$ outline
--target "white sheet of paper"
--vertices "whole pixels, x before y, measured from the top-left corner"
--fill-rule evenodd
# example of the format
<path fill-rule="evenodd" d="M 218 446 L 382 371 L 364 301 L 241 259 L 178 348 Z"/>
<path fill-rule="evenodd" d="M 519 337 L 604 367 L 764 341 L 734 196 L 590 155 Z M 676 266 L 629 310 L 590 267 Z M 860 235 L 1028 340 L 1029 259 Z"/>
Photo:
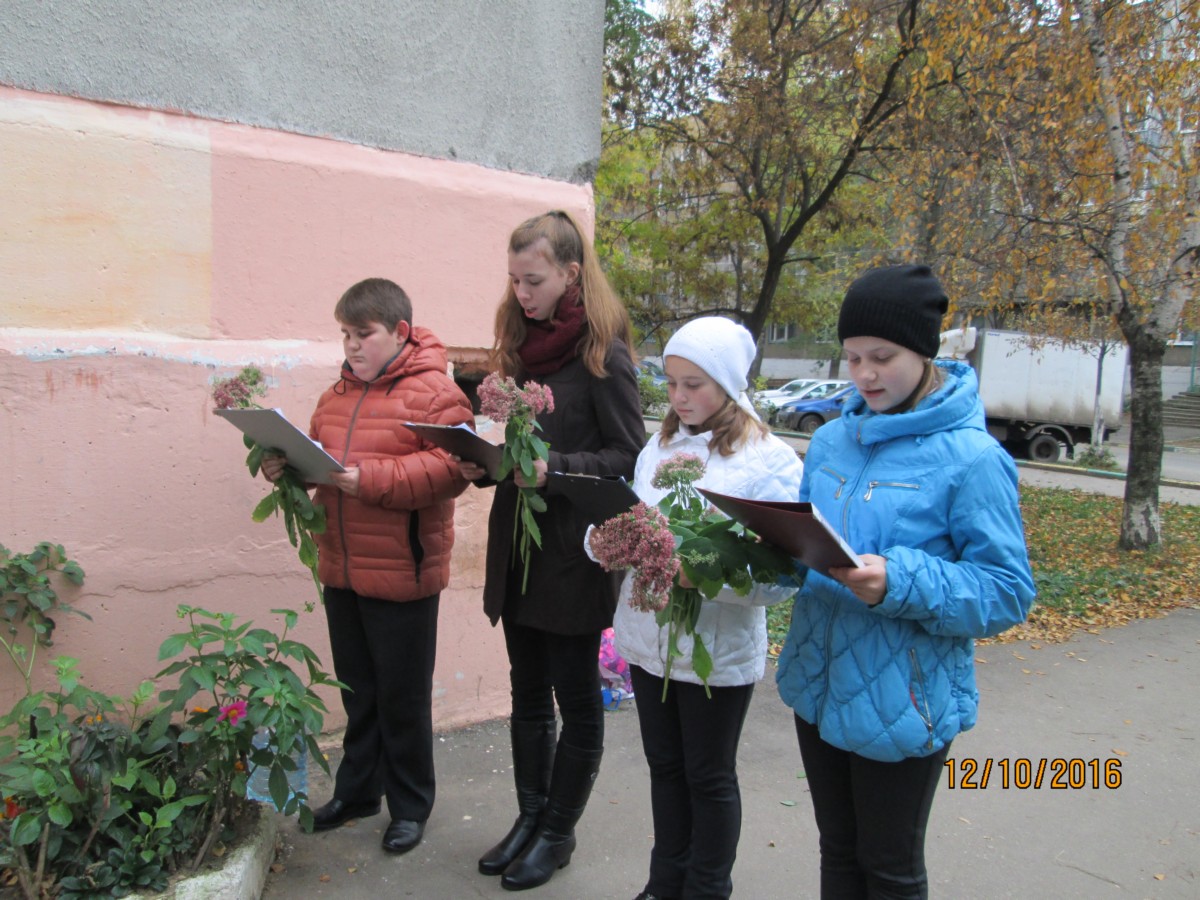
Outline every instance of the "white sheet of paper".
<path fill-rule="evenodd" d="M 277 450 L 287 456 L 289 466 L 296 470 L 306 481 L 328 484 L 330 472 L 345 472 L 343 466 L 305 433 L 289 422 L 280 409 L 216 409 L 214 413 L 230 422 L 245 434 L 265 448 Z"/>

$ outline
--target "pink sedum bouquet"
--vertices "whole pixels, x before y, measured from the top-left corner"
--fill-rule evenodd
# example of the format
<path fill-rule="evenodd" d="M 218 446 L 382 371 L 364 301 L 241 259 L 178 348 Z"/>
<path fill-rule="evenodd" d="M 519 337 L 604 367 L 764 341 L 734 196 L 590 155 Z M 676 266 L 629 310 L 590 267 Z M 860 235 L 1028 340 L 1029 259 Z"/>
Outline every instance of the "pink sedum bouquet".
<path fill-rule="evenodd" d="M 540 413 L 554 410 L 553 395 L 549 388 L 531 381 L 519 389 L 512 377 L 503 377 L 491 372 L 483 381 L 478 390 L 481 413 L 497 422 L 505 423 L 505 444 L 498 478 L 502 480 L 511 472 L 519 470 L 526 481 L 532 484 L 536 479 L 535 459 L 548 460 L 549 447 L 534 431 L 540 429 L 535 417 Z M 546 511 L 546 500 L 532 487 L 519 487 L 514 525 L 513 566 L 519 554 L 523 567 L 522 594 L 527 586 L 531 545 L 541 548 L 541 533 L 533 513 Z"/>
<path fill-rule="evenodd" d="M 664 701 L 673 660 L 683 654 L 679 646 L 679 632 L 692 638 L 691 667 L 707 688 L 714 663 L 696 627 L 704 600 L 713 598 L 727 585 L 740 595 L 748 594 L 754 582 L 771 583 L 794 568 L 791 560 L 785 553 L 762 543 L 731 520 L 708 508 L 694 486 L 706 471 L 703 461 L 693 454 L 678 453 L 660 463 L 651 481 L 652 486 L 667 493 L 654 510 L 641 503 L 632 511 L 605 522 L 591 536 L 592 553 L 606 570 L 634 568 L 630 605 L 639 610 L 655 612 L 659 626 L 668 628 L 667 658 L 664 663 Z M 680 585 L 680 574 L 685 574 L 692 588 Z"/>
<path fill-rule="evenodd" d="M 632 510 L 607 521 L 593 532 L 590 541 L 592 553 L 606 571 L 620 570 L 635 562 L 630 603 L 634 609 L 657 613 L 665 607 L 680 563 L 675 554 L 675 541 L 667 520 L 658 510 L 639 502 Z"/>
<path fill-rule="evenodd" d="M 321 587 L 318 575 L 318 549 L 314 536 L 325 531 L 325 508 L 310 498 L 307 485 L 290 468 L 286 468 L 283 475 L 273 484 L 271 492 L 253 509 L 252 517 L 255 522 L 261 522 L 271 515 L 282 513 L 289 542 L 297 548 L 299 559 L 310 569 L 320 600 Z M 261 372 L 257 367 L 247 366 L 236 376 L 215 381 L 210 395 L 217 409 L 256 408 L 255 398 L 266 395 L 266 386 Z M 243 439 L 249 451 L 246 463 L 252 477 L 256 477 L 261 466 L 263 454 L 269 451 L 245 435 Z M 313 603 L 305 603 L 306 609 L 312 610 Z"/>

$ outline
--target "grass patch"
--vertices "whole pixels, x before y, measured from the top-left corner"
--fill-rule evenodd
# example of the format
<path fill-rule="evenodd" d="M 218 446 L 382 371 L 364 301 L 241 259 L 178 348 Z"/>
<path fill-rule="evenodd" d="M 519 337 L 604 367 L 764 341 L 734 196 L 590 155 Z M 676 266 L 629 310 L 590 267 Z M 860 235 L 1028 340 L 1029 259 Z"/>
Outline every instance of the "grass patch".
<path fill-rule="evenodd" d="M 1120 552 L 1116 549 L 1123 506 L 1122 499 L 1072 490 L 1023 486 L 1019 490 L 1030 559 L 1038 595 L 1028 621 L 991 640 L 1001 642 L 1016 640 L 1063 641 L 1078 629 L 1095 630 L 1160 615 L 1172 608 L 1196 604 L 1200 594 L 1200 507 L 1163 502 L 1160 507 L 1164 540 L 1160 547 L 1150 551 Z M 791 602 L 767 608 L 770 655 L 777 655 L 791 620 Z"/>

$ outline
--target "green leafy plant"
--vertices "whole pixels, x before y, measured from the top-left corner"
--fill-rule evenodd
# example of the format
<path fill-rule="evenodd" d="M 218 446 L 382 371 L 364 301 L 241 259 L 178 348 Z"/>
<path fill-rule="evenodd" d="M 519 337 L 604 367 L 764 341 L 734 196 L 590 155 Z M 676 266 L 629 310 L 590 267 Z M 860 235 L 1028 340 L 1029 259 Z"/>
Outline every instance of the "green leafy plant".
<path fill-rule="evenodd" d="M 257 505 L 252 513 L 253 522 L 261 522 L 274 515 L 282 515 L 289 542 L 297 549 L 300 561 L 310 570 L 320 599 L 322 595 L 318 571 L 318 548 L 314 536 L 325 532 L 326 518 L 324 507 L 310 498 L 307 486 L 296 472 L 288 467 L 273 484 L 271 490 Z M 236 376 L 215 381 L 211 394 L 217 409 L 238 408 L 258 408 L 253 398 L 266 395 L 266 388 L 261 370 L 253 366 L 247 366 Z M 252 477 L 257 477 L 262 465 L 263 456 L 274 451 L 260 445 L 248 436 L 243 436 L 243 442 L 250 451 L 245 462 Z M 307 602 L 306 609 L 311 610 L 314 605 Z"/>
<path fill-rule="evenodd" d="M 84 573 L 77 563 L 67 558 L 63 546 L 41 541 L 30 554 L 14 554 L 0 544 L 0 613 L 4 634 L 0 634 L 0 645 L 21 675 L 27 697 L 32 691 L 32 678 L 38 647 L 51 647 L 56 622 L 51 613 L 72 613 L 91 619 L 87 614 L 68 605 L 59 598 L 51 579 L 51 574 L 77 585 L 82 583 Z M 22 629 L 28 629 L 28 644 L 23 643 Z"/>
<path fill-rule="evenodd" d="M 0 721 L 0 865 L 12 871 L 25 898 L 122 896 L 137 890 L 162 891 L 173 874 L 192 871 L 203 863 L 219 840 L 230 840 L 256 807 L 248 797 L 249 780 L 257 767 L 265 773 L 272 805 L 311 830 L 312 816 L 304 790 L 293 788 L 290 777 L 310 754 L 327 772 L 328 766 L 316 743 L 326 709 L 313 688 L 321 685 L 342 686 L 323 671 L 313 650 L 288 636 L 299 614 L 275 609 L 285 624 L 279 635 L 227 614 L 181 605 L 177 611 L 188 627 L 163 641 L 158 658 L 168 664 L 154 677 L 171 685 L 160 690 L 152 680 L 143 681 L 128 698 L 109 696 L 85 687 L 75 659 L 61 656 L 53 660 L 55 687 L 35 693 L 25 656 L 9 654 L 26 679 L 26 693 Z M 22 621 L 32 636 L 39 621 L 31 612 L 22 618 L 13 605 L 43 612 L 41 596 L 8 591 L 0 596 L 12 620 Z M 50 558 L 66 567 L 66 555 L 56 546 Z M 82 571 L 75 566 L 66 572 L 82 581 Z"/>

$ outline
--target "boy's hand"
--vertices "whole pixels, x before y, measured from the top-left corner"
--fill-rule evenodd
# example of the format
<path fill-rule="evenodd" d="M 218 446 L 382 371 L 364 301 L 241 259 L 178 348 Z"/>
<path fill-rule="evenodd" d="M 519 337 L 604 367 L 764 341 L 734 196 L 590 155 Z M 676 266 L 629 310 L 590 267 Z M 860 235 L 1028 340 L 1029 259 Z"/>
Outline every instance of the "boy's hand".
<path fill-rule="evenodd" d="M 358 497 L 360 481 L 360 469 L 356 466 L 346 468 L 346 472 L 331 472 L 329 476 L 331 483 L 341 491 L 351 497 Z"/>
<path fill-rule="evenodd" d="M 273 483 L 280 478 L 287 463 L 286 456 L 278 454 L 264 454 L 261 462 L 260 471 L 264 478 L 270 482 Z"/>

